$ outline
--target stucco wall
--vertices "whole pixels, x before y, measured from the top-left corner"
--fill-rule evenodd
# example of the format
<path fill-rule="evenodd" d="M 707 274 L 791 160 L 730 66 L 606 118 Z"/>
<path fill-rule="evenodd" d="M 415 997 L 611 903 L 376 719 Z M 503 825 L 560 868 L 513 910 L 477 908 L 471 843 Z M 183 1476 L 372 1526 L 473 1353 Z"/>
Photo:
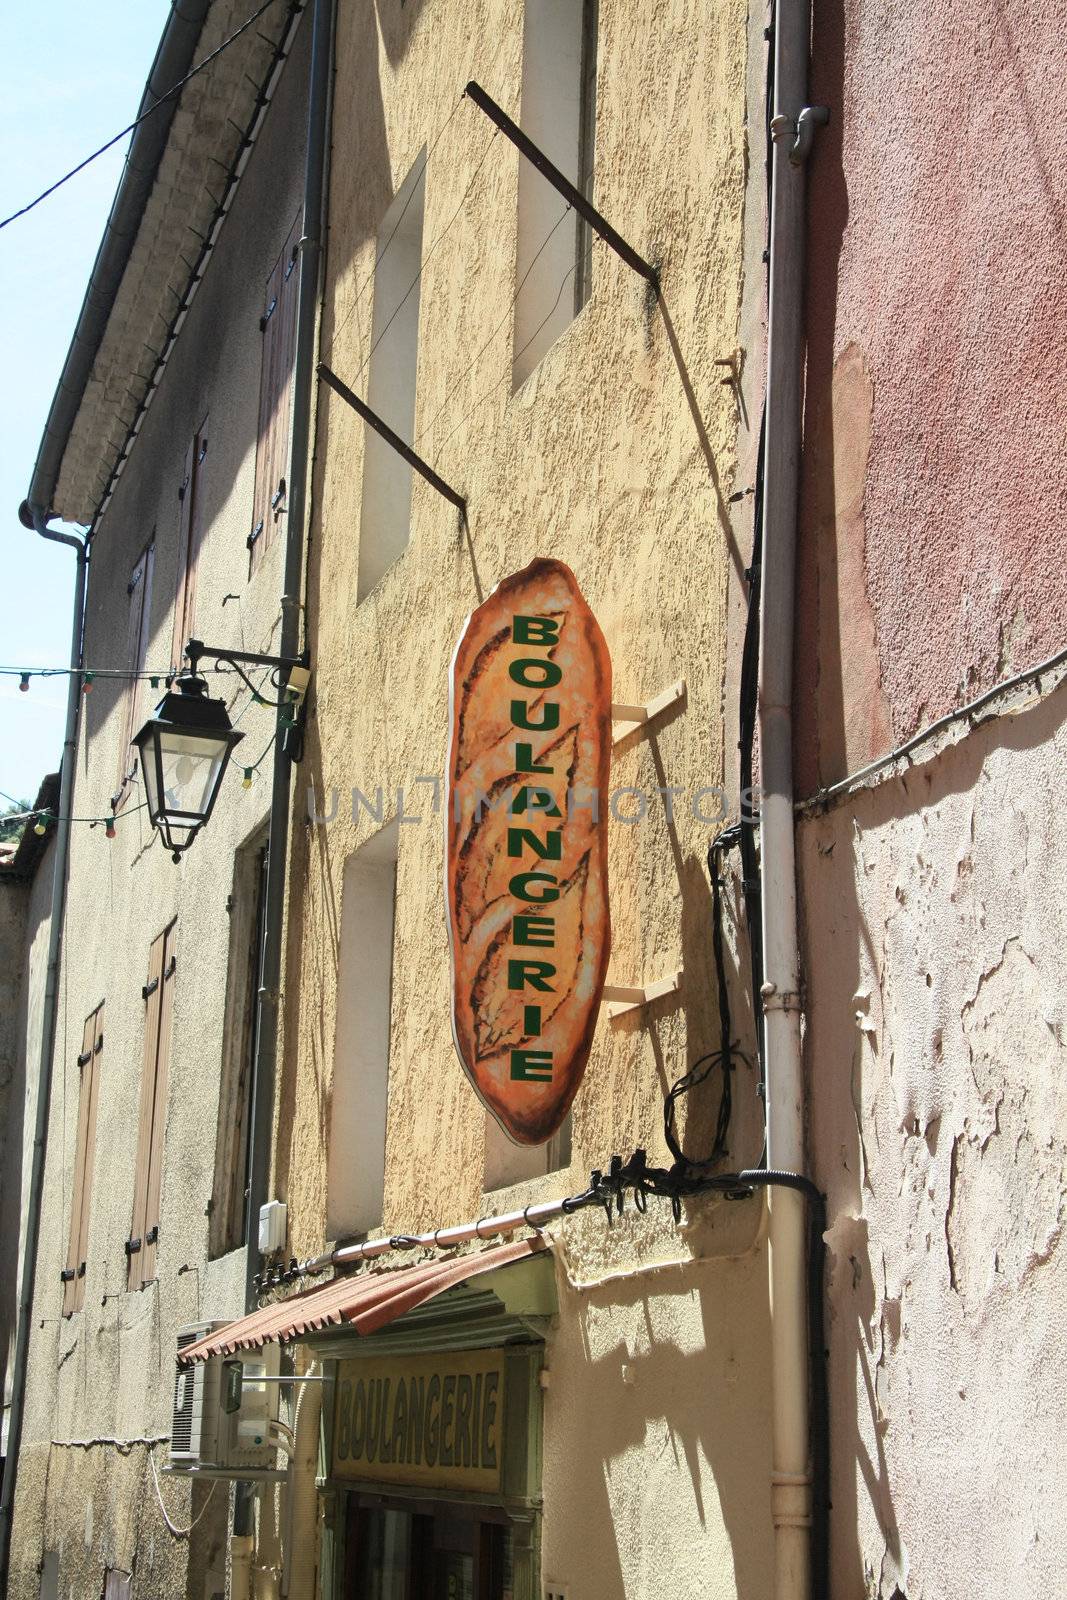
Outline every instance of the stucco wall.
<path fill-rule="evenodd" d="M 659 264 L 678 351 L 644 283 L 602 244 L 595 244 L 593 297 L 526 383 L 511 394 L 511 300 L 515 290 L 517 152 L 459 92 L 473 76 L 514 115 L 519 107 L 523 7 L 514 0 L 483 0 L 471 7 L 356 3 L 340 8 L 328 265 L 321 356 L 346 382 L 364 392 L 376 230 L 424 146 L 428 147 L 415 428 L 417 446 L 469 501 L 469 538 L 449 505 L 416 477 L 409 545 L 377 587 L 356 607 L 364 426 L 334 393 L 319 389 L 316 496 L 307 600 L 315 676 L 299 805 L 310 787 L 329 822 L 304 822 L 293 847 L 294 918 L 287 967 L 275 1190 L 290 1202 L 291 1250 L 301 1256 L 323 1247 L 340 940 L 345 862 L 380 824 L 351 815 L 351 788 L 384 793 L 387 822 L 402 786 L 412 823 L 399 827 L 384 1226 L 406 1232 L 584 1186 L 590 1168 L 642 1144 L 661 1162 L 663 1091 L 717 1040 L 705 853 L 716 824 L 693 816 L 692 793 L 724 780 L 723 692 L 727 567 L 741 565 L 725 502 L 734 485 L 737 408 L 713 362 L 738 346 L 745 166 L 746 12 L 738 6 L 600 4 L 595 201 L 635 247 Z M 504 577 L 540 554 L 569 562 L 608 639 L 618 700 L 642 700 L 684 677 L 688 702 L 617 754 L 612 778 L 651 797 L 643 824 L 609 823 L 614 982 L 652 981 L 684 966 L 684 995 L 612 1027 L 603 1017 L 574 1110 L 572 1167 L 504 1193 L 483 1194 L 485 1115 L 462 1074 L 450 1038 L 442 822 L 418 777 L 444 774 L 449 660 L 467 613 Z M 585 1594 L 638 1597 L 660 1593 L 665 1570 L 679 1593 L 766 1593 L 771 1546 L 762 1432 L 737 1453 L 727 1412 L 763 1417 L 768 1380 L 761 1257 L 712 1265 L 692 1258 L 744 1252 L 758 1235 L 759 1207 L 720 1204 L 696 1233 L 675 1231 L 666 1205 L 644 1233 L 628 1218 L 583 1251 L 581 1277 L 679 1258 L 675 1279 L 642 1278 L 584 1299 L 565 1293 L 546 1411 L 545 1572 Z M 759 1155 L 759 1115 L 750 1068 L 738 1067 L 731 1157 L 740 1164 Z M 695 1153 L 707 1149 L 720 1086 L 712 1079 L 693 1096 L 685 1139 Z M 639 1376 L 631 1389 L 619 1376 L 624 1344 Z M 681 788 L 670 823 L 657 788 Z M 731 1352 L 746 1400 L 731 1399 Z"/>
<path fill-rule="evenodd" d="M 1064 1028 L 1064 852 L 1059 818 L 1067 749 L 1067 691 L 1062 686 L 1016 716 L 989 721 L 957 745 L 800 828 L 811 1142 L 815 1177 L 828 1193 L 834 1595 L 940 1600 L 966 1593 L 1043 1597 L 1058 1587 L 1067 1556 L 1067 1519 L 1054 1491 L 1067 1421 L 1067 1396 L 1059 1353 L 1067 1312 L 1067 1265 L 1062 1244 L 1067 1154 Z"/>
<path fill-rule="evenodd" d="M 1051 106 L 1062 79 L 1063 0 L 980 0 L 972 5 L 899 3 L 888 9 L 869 0 L 815 0 L 810 97 L 832 108 L 810 164 L 807 413 L 799 579 L 797 769 L 801 793 L 834 779 L 1006 674 L 1048 656 L 1061 644 L 1067 577 L 1059 554 L 1067 495 L 1067 469 L 1057 397 L 1067 356 L 1067 289 L 1062 268 L 1067 185 Z"/>
<path fill-rule="evenodd" d="M 269 804 L 270 758 L 245 791 L 239 765 L 228 777 L 211 823 L 179 866 L 172 863 L 148 824 L 137 788 L 110 842 L 101 827 L 74 826 L 28 1399 L 16 1508 L 10 1597 L 36 1597 L 42 1547 L 60 1552 L 60 1593 L 65 1597 L 99 1594 L 106 1564 L 134 1572 L 134 1596 L 185 1595 L 205 1600 L 221 1589 L 227 1491 L 220 1488 L 192 1543 L 175 1540 L 163 1527 L 143 1442 L 169 1435 L 176 1328 L 199 1318 L 235 1316 L 243 1310 L 244 1252 L 208 1261 L 208 1217 L 214 1174 L 234 852 L 262 822 Z M 246 540 L 251 524 L 265 284 L 301 205 L 309 28 L 302 28 L 212 261 L 115 494 L 93 541 L 86 624 L 88 667 L 124 666 L 130 568 L 154 530 L 156 552 L 147 665 L 166 667 L 170 655 L 182 465 L 195 429 L 210 411 L 205 533 L 197 575 L 197 632 L 210 642 L 263 650 L 276 643 L 283 539 L 278 535 L 250 581 Z M 177 956 L 157 1280 L 139 1293 L 127 1293 L 124 1242 L 130 1234 L 144 1027 L 143 987 L 151 941 L 177 916 Z M 105 1033 L 84 1309 L 63 1320 L 59 1274 L 66 1252 L 78 1106 L 78 1056 L 84 1017 L 104 999 Z M 98 678 L 83 703 L 74 795 L 75 816 L 106 815 L 118 772 L 121 707 L 117 686 Z M 250 766 L 270 742 L 274 712 L 254 705 L 233 678 L 217 680 L 247 736 L 239 754 Z M 187 1484 L 164 1479 L 162 1492 L 174 1522 L 185 1525 L 203 1502 Z M 144 684 L 140 717 L 157 698 Z"/>

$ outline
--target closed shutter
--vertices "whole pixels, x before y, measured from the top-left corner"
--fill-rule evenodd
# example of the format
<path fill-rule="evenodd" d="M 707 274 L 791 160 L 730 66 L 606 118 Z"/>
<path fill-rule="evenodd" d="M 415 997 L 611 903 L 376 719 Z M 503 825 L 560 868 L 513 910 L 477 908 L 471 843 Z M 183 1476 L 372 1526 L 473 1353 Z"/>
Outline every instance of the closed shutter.
<path fill-rule="evenodd" d="M 150 950 L 147 981 L 143 991 L 145 1006 L 144 1046 L 131 1233 L 126 1245 L 128 1260 L 127 1289 L 138 1290 L 154 1278 L 159 1219 L 159 1203 L 163 1142 L 165 1130 L 173 986 L 176 965 L 174 953 L 176 926 L 173 922 L 153 943 Z"/>
<path fill-rule="evenodd" d="M 256 470 L 252 528 L 247 541 L 250 552 L 250 572 L 254 572 L 270 543 L 276 523 L 286 508 L 286 475 L 289 444 L 292 366 L 294 362 L 298 280 L 298 248 L 302 218 L 296 217 L 284 249 L 268 281 L 262 326 L 263 334 Z"/>
<path fill-rule="evenodd" d="M 62 1275 L 64 1285 L 63 1316 L 69 1315 L 83 1306 L 96 1124 L 103 1043 L 103 1004 L 86 1019 L 78 1062 L 80 1078 L 77 1139 L 71 1201 L 70 1229 L 66 1263 Z"/>
<path fill-rule="evenodd" d="M 127 669 L 134 674 L 142 673 L 146 666 L 150 624 L 152 584 L 154 565 L 154 540 L 148 544 L 135 566 L 128 583 L 129 605 L 126 657 Z M 121 717 L 117 791 L 112 801 L 114 811 L 120 810 L 128 797 L 136 771 L 136 755 L 130 744 L 138 726 L 139 715 L 143 702 L 143 684 L 139 678 L 133 677 L 124 683 L 121 693 Z"/>

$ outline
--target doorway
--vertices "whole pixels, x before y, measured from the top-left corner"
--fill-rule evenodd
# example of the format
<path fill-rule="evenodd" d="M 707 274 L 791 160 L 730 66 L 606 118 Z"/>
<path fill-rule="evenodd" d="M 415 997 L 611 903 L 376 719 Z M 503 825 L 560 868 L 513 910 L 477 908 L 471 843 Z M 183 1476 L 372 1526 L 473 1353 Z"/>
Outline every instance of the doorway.
<path fill-rule="evenodd" d="M 412 1502 L 349 1494 L 346 1507 L 344 1600 L 512 1600 L 512 1535 L 506 1514 L 491 1507 L 431 1501 Z"/>

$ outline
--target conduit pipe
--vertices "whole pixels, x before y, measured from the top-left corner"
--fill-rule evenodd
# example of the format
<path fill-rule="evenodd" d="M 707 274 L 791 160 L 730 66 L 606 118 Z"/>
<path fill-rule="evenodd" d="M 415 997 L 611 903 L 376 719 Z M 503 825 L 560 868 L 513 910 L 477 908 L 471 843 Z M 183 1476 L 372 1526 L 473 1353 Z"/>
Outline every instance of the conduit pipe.
<path fill-rule="evenodd" d="M 82 686 L 82 641 L 89 543 L 81 537 L 47 527 L 48 512 L 41 505 L 24 502 L 19 511 L 20 522 L 46 539 L 72 547 L 76 555 L 67 703 L 61 770 L 37 1086 L 35 1127 L 27 1208 L 26 1235 L 21 1274 L 11 1386 L 9 1432 L 0 1499 L 0 1594 L 6 1594 L 13 1512 L 24 1412 L 27 1370 L 48 1135 L 62 937 L 68 869 L 74 769 Z"/>
<path fill-rule="evenodd" d="M 316 1477 L 317 1473 L 322 1392 L 321 1384 L 314 1383 L 300 1384 L 296 1406 L 295 1447 L 290 1460 L 286 1490 L 287 1511 L 282 1583 L 282 1600 L 314 1600 L 317 1553 L 317 1523 L 318 1503 Z M 317 1377 L 321 1375 L 320 1363 L 313 1363 L 308 1370 L 308 1376 Z"/>
<path fill-rule="evenodd" d="M 304 565 L 304 531 L 311 467 L 311 415 L 329 127 L 335 0 L 315 0 L 312 25 L 302 236 L 299 245 L 299 273 L 293 384 L 293 407 L 279 654 L 297 657 L 301 647 L 301 596 Z M 245 1310 L 254 1310 L 257 1302 L 258 1215 L 266 1200 L 271 1164 L 289 826 L 292 758 L 280 707 L 273 760 L 261 973 L 257 1015 L 257 1045 L 253 1072 L 246 1228 Z M 252 1496 L 248 1484 L 238 1484 L 234 1512 L 234 1532 L 252 1534 Z"/>
<path fill-rule="evenodd" d="M 792 746 L 794 583 L 803 383 L 803 288 L 805 228 L 805 160 L 815 128 L 827 115 L 806 105 L 810 20 L 809 0 L 779 0 L 775 8 L 766 423 L 758 707 L 761 771 L 760 819 L 764 976 L 762 993 L 767 1103 L 767 1165 L 796 1174 L 804 1173 L 803 1098 L 794 838 Z M 772 1461 L 772 1512 L 775 1531 L 774 1600 L 811 1600 L 812 1460 L 810 1435 L 806 1201 L 802 1192 L 782 1187 L 771 1194 L 769 1234 L 773 1380 Z"/>
<path fill-rule="evenodd" d="M 230 1577 L 229 1600 L 251 1600 L 251 1569 L 253 1542 L 251 1535 L 233 1534 L 230 1541 Z"/>

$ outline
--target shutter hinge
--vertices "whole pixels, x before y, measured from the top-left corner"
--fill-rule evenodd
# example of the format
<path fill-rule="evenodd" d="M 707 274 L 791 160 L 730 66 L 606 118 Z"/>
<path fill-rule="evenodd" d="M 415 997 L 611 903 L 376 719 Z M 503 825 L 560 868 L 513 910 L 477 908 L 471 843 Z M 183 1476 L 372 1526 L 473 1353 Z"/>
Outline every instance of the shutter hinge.
<path fill-rule="evenodd" d="M 264 527 L 264 523 L 261 518 L 256 524 L 246 540 L 246 546 L 250 551 L 262 532 Z"/>
<path fill-rule="evenodd" d="M 61 1282 L 66 1283 L 74 1281 L 76 1274 L 74 1269 L 69 1268 L 61 1270 L 60 1277 Z"/>
<path fill-rule="evenodd" d="M 198 465 L 203 463 L 206 456 L 208 445 L 208 441 L 206 435 L 201 441 L 200 447 L 197 459 Z"/>
<path fill-rule="evenodd" d="M 146 1002 L 159 986 L 160 979 L 157 977 L 142 987 L 142 997 Z"/>
<path fill-rule="evenodd" d="M 286 482 L 284 477 L 280 477 L 278 486 L 270 502 L 272 511 L 277 511 L 286 494 Z"/>
<path fill-rule="evenodd" d="M 164 980 L 172 976 L 176 969 L 176 955 L 171 955 L 169 962 L 163 974 Z"/>
<path fill-rule="evenodd" d="M 146 1246 L 154 1245 L 158 1242 L 159 1232 L 159 1225 L 157 1224 L 146 1232 L 145 1237 L 145 1242 Z"/>
<path fill-rule="evenodd" d="M 98 1053 L 103 1050 L 104 1036 L 102 1031 L 97 1038 L 93 1048 L 93 1054 Z"/>
<path fill-rule="evenodd" d="M 77 1269 L 77 1277 L 80 1278 L 84 1277 L 86 1269 L 86 1262 L 83 1260 L 79 1265 Z"/>
<path fill-rule="evenodd" d="M 140 1238 L 129 1238 L 124 1245 L 124 1250 L 127 1257 L 131 1257 L 135 1254 L 140 1252 L 142 1246 L 142 1242 Z"/>
<path fill-rule="evenodd" d="M 265 331 L 267 324 L 277 305 L 277 295 L 270 302 L 264 315 L 260 320 L 260 330 Z"/>
<path fill-rule="evenodd" d="M 77 1063 L 80 1069 L 82 1068 L 91 1061 L 93 1052 L 91 1049 L 79 1055 Z"/>

